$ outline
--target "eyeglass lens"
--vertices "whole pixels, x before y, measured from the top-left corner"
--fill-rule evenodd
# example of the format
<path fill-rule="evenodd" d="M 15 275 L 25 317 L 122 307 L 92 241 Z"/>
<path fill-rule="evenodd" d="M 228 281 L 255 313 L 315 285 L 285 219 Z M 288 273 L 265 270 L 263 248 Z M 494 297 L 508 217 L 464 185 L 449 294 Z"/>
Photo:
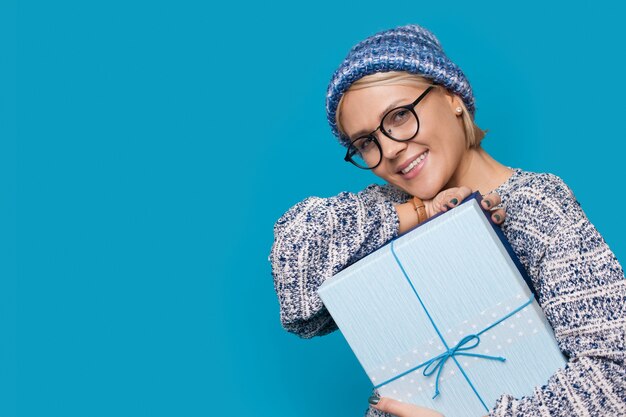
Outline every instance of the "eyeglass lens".
<path fill-rule="evenodd" d="M 419 124 L 415 114 L 411 111 L 405 108 L 398 108 L 392 110 L 385 115 L 381 125 L 385 135 L 397 141 L 404 141 L 412 139 L 418 132 Z M 376 140 L 373 135 L 361 137 L 351 143 L 350 150 L 351 159 L 359 166 L 363 168 L 370 168 L 374 167 L 380 163 L 382 156 L 382 150 L 379 141 Z"/>

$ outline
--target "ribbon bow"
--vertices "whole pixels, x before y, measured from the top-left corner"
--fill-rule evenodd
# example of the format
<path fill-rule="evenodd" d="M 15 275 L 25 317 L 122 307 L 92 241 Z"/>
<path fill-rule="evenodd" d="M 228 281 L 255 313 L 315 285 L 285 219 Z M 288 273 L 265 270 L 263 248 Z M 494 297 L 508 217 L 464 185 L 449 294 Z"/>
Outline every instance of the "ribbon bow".
<path fill-rule="evenodd" d="M 499 357 L 473 353 L 468 353 L 462 352 L 476 348 L 480 342 L 479 336 L 475 334 L 471 334 L 466 336 L 457 343 L 454 347 L 450 348 L 445 352 L 425 362 L 421 366 L 426 365 L 422 373 L 427 377 L 431 376 L 436 370 L 437 372 L 435 390 L 435 394 L 432 398 L 436 398 L 439 394 L 438 384 L 440 376 L 446 361 L 455 356 L 467 356 L 478 357 L 486 359 L 497 360 L 503 362 L 507 359 L 503 357 Z M 463 346 L 473 341 L 475 342 L 471 345 Z"/>

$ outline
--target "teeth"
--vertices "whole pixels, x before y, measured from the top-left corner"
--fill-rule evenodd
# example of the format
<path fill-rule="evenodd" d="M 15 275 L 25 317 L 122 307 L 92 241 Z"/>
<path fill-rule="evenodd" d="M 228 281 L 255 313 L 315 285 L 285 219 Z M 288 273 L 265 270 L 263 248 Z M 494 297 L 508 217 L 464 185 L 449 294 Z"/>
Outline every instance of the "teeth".
<path fill-rule="evenodd" d="M 411 164 L 401 171 L 403 174 L 407 174 L 409 172 L 415 167 L 427 156 L 429 151 L 424 152 L 426 153 L 421 154 L 418 158 L 414 160 Z"/>

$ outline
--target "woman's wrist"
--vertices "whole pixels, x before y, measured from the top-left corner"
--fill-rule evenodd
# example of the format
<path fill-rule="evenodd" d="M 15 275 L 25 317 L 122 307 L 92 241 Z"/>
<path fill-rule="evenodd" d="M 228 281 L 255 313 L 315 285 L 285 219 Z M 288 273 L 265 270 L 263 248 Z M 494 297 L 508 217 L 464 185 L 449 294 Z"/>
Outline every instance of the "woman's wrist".
<path fill-rule="evenodd" d="M 433 205 L 433 200 L 418 200 L 418 203 L 412 198 L 404 203 L 395 206 L 398 215 L 399 225 L 398 234 L 401 235 L 409 231 L 414 228 L 420 223 L 435 215 L 435 209 Z M 421 201 L 424 207 L 420 209 L 422 212 L 418 212 L 416 205 L 420 206 L 419 201 Z"/>
<path fill-rule="evenodd" d="M 396 209 L 399 221 L 399 225 L 398 234 L 401 235 L 416 227 L 419 223 L 417 214 L 412 200 L 409 200 L 408 202 L 396 205 L 395 208 Z"/>

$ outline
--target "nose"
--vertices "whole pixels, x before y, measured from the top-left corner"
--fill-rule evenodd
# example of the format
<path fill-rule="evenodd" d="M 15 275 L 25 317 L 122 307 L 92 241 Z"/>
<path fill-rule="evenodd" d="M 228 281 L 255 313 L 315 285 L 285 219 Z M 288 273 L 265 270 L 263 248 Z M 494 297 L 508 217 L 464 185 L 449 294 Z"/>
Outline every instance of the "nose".
<path fill-rule="evenodd" d="M 389 138 L 383 134 L 379 134 L 378 139 L 382 149 L 382 153 L 384 158 L 390 159 L 394 159 L 398 157 L 408 146 L 407 142 L 400 142 L 393 140 Z"/>

